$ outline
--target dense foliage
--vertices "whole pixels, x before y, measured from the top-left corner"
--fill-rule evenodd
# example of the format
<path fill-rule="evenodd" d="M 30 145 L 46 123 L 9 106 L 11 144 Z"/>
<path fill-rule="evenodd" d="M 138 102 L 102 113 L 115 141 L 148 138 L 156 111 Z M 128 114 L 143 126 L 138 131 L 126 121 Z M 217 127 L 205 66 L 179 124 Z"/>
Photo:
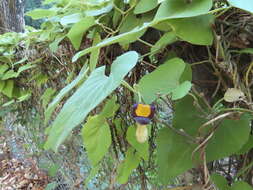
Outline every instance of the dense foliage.
<path fill-rule="evenodd" d="M 0 36 L 1 59 L 0 72 L 0 84 L 2 116 L 10 110 L 17 112 L 21 123 L 25 125 L 36 117 L 44 120 L 40 125 L 43 130 L 36 142 L 41 151 L 61 151 L 76 138 L 82 137 L 84 149 L 87 153 L 92 169 L 84 183 L 86 184 L 104 167 L 103 160 L 111 167 L 110 187 L 124 188 L 124 184 L 140 184 L 142 189 L 181 184 L 202 189 L 214 189 L 213 182 L 219 190 L 250 189 L 252 161 L 251 150 L 253 146 L 251 131 L 251 122 L 253 110 L 252 93 L 252 62 L 253 46 L 252 23 L 253 5 L 251 0 L 233 0 L 223 1 L 201 0 L 148 0 L 130 0 L 126 1 L 116 0 L 45 0 L 43 5 L 51 5 L 50 9 L 35 9 L 26 14 L 33 19 L 45 19 L 39 30 L 28 26 L 25 33 L 6 33 Z M 149 140 L 140 144 L 136 139 L 136 123 L 132 116 L 132 107 L 134 103 L 153 104 L 156 109 L 154 118 L 148 126 Z M 179 179 L 187 179 L 181 183 Z M 192 69 L 195 74 L 193 78 Z"/>

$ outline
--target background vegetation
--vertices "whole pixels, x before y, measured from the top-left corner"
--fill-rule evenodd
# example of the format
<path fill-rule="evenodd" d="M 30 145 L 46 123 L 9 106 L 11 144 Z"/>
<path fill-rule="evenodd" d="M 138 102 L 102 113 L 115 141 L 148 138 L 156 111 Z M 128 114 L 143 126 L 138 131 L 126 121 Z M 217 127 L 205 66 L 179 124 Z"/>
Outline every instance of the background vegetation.
<path fill-rule="evenodd" d="M 24 33 L 7 32 L 0 36 L 0 79 L 2 130 L 1 135 L 8 136 L 8 131 L 12 132 L 19 142 L 18 149 L 26 151 L 39 163 L 40 167 L 46 169 L 51 180 L 46 189 L 60 188 L 65 189 L 178 189 L 194 189 L 245 190 L 252 189 L 252 131 L 251 127 L 253 108 L 252 96 L 253 74 L 252 70 L 253 38 L 253 5 L 251 0 L 230 0 L 226 1 L 206 0 L 149 0 L 131 0 L 127 1 L 115 0 L 46 0 L 42 3 L 38 1 L 27 1 L 26 25 Z M 156 109 L 154 117 L 148 127 L 148 141 L 140 144 L 136 139 L 136 123 L 132 115 L 132 106 L 136 103 L 153 104 Z M 17 124 L 8 129 L 10 119 Z"/>

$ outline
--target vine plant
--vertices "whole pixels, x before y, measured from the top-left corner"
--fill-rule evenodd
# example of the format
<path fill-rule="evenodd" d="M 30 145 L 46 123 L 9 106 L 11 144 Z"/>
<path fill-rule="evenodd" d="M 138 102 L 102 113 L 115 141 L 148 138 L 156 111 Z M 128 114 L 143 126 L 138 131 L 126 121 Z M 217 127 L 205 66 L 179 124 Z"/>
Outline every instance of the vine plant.
<path fill-rule="evenodd" d="M 7 33 L 0 36 L 1 49 L 0 82 L 0 90 L 2 97 L 2 108 L 15 105 L 20 112 L 24 112 L 24 106 L 33 104 L 35 100 L 42 100 L 42 106 L 38 109 L 43 111 L 46 137 L 44 147 L 57 152 L 61 145 L 70 136 L 75 128 L 79 128 L 88 157 L 93 168 L 87 182 L 94 177 L 101 167 L 101 162 L 112 146 L 114 154 L 116 173 L 115 181 L 121 184 L 127 183 L 129 177 L 136 168 L 149 169 L 151 161 L 155 163 L 158 182 L 166 185 L 188 170 L 194 168 L 201 174 L 191 187 L 197 186 L 206 189 L 214 188 L 213 183 L 221 190 L 234 189 L 250 189 L 246 175 L 252 164 L 247 154 L 253 146 L 251 133 L 252 105 L 252 62 L 245 63 L 243 72 L 239 74 L 239 65 L 228 56 L 233 51 L 234 55 L 253 54 L 252 49 L 234 48 L 226 48 L 215 27 L 216 21 L 226 22 L 224 15 L 231 11 L 240 11 L 251 16 L 253 9 L 251 0 L 233 0 L 223 1 L 201 0 L 148 0 L 107 0 L 45 0 L 43 4 L 51 4 L 51 9 L 36 9 L 26 14 L 34 19 L 45 19 L 39 30 L 26 26 L 26 33 Z M 155 106 L 155 115 L 148 127 L 148 140 L 141 143 L 136 140 L 136 124 L 131 114 L 134 103 Z M 244 161 L 228 184 L 225 178 L 217 174 L 211 174 L 210 163 L 233 156 L 243 157 Z M 192 68 L 206 63 L 218 82 L 210 97 L 192 79 Z M 176 51 L 169 51 L 169 47 L 181 45 L 190 44 L 206 50 L 207 59 L 192 63 L 184 56 Z M 172 122 L 169 113 L 163 110 L 173 110 Z"/>

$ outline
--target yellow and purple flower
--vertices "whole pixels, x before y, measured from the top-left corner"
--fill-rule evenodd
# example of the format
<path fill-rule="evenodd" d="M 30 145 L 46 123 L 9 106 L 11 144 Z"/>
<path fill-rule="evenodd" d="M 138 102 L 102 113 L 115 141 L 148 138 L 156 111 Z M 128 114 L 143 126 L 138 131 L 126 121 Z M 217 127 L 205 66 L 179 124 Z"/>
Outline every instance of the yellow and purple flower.
<path fill-rule="evenodd" d="M 143 125 L 145 125 L 149 124 L 154 115 L 155 110 L 155 106 L 154 105 L 138 104 L 134 104 L 133 107 L 132 115 L 135 121 L 140 124 Z"/>
<path fill-rule="evenodd" d="M 147 141 L 148 137 L 148 133 L 147 124 L 149 124 L 154 115 L 155 109 L 156 108 L 152 105 L 138 104 L 134 104 L 132 112 L 133 117 L 137 124 L 136 134 L 136 138 L 139 143 L 143 143 Z"/>

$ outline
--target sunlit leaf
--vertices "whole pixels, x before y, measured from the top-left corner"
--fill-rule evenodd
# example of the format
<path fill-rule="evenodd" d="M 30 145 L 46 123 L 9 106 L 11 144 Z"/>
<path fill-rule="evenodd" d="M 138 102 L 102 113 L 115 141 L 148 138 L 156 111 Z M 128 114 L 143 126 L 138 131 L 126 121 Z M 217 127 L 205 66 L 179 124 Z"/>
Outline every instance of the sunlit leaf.
<path fill-rule="evenodd" d="M 233 6 L 247 11 L 253 13 L 253 7 L 252 0 L 228 0 L 229 4 Z"/>
<path fill-rule="evenodd" d="M 90 117 L 84 126 L 83 125 L 82 135 L 85 147 L 87 151 L 89 160 L 90 160 L 93 166 L 97 165 L 98 163 L 104 156 L 107 152 L 111 144 L 111 135 L 109 126 L 106 121 L 104 117 L 100 117 L 99 115 L 95 115 L 97 116 Z"/>
<path fill-rule="evenodd" d="M 5 85 L 5 81 L 1 80 L 0 81 L 0 93 L 2 91 Z"/>
<path fill-rule="evenodd" d="M 36 20 L 36 19 L 40 19 L 53 16 L 57 13 L 56 12 L 52 10 L 46 9 L 36 9 L 31 11 L 30 11 L 26 13 L 26 15 L 31 17 Z"/>
<path fill-rule="evenodd" d="M 113 63 L 111 67 L 111 72 L 108 78 L 105 74 L 105 66 L 100 67 L 94 70 L 88 78 L 78 89 L 66 102 L 55 120 L 52 125 L 48 139 L 45 145 L 45 149 L 51 148 L 56 151 L 59 146 L 69 134 L 71 130 L 83 121 L 89 112 L 93 109 L 100 103 L 120 85 L 122 80 L 129 71 L 136 65 L 138 59 L 138 55 L 135 51 L 130 51 L 118 57 Z"/>
<path fill-rule="evenodd" d="M 12 95 L 14 87 L 14 81 L 12 80 L 7 80 L 4 86 L 4 87 L 1 92 L 5 95 L 10 98 L 12 97 Z"/>
<path fill-rule="evenodd" d="M 176 36 L 174 32 L 166 32 L 155 44 L 151 49 L 151 52 L 155 52 L 165 47 L 170 44 L 175 42 L 177 40 Z"/>
<path fill-rule="evenodd" d="M 115 95 L 112 99 L 108 100 L 102 111 L 99 115 L 97 115 L 90 117 L 83 127 L 82 132 L 82 136 L 86 151 L 87 151 L 88 157 L 91 162 L 93 166 L 96 166 L 102 159 L 108 151 L 109 148 L 111 144 L 111 134 L 109 126 L 107 123 L 106 118 L 112 117 L 117 109 L 118 109 L 118 105 L 116 103 L 116 99 Z"/>
<path fill-rule="evenodd" d="M 153 9 L 158 5 L 158 1 L 156 0 L 149 0 L 148 2 L 145 0 L 140 0 L 138 4 L 136 6 L 134 10 L 135 15 L 136 14 L 139 14 L 147 12 Z"/>
<path fill-rule="evenodd" d="M 5 73 L 4 74 L 1 79 L 4 80 L 5 80 L 18 77 L 19 73 L 14 71 L 15 70 L 10 70 Z"/>
<path fill-rule="evenodd" d="M 184 61 L 178 58 L 174 58 L 167 61 L 163 64 L 161 65 L 157 68 L 153 72 L 142 77 L 138 84 L 138 87 L 145 102 L 146 103 L 150 104 L 151 103 L 159 96 L 171 93 L 179 84 L 179 80 L 181 75 L 184 71 L 185 65 Z"/>
<path fill-rule="evenodd" d="M 89 65 L 90 67 L 90 71 L 93 71 L 96 67 L 97 64 L 99 60 L 99 57 L 100 49 L 95 49 L 97 50 L 94 50 L 91 52 Z M 92 45 L 94 46 L 100 42 L 101 40 L 100 35 L 99 33 L 95 33 L 93 40 L 93 44 Z"/>
<path fill-rule="evenodd" d="M 86 17 L 84 18 L 75 24 L 74 24 L 70 30 L 67 35 L 68 37 L 71 41 L 75 49 L 78 50 L 81 44 L 82 38 L 83 38 L 83 34 L 92 26 L 96 24 L 94 17 Z"/>
<path fill-rule="evenodd" d="M 8 70 L 9 66 L 7 64 L 3 64 L 1 65 L 0 66 L 0 76 L 5 72 Z"/>
<path fill-rule="evenodd" d="M 191 82 L 187 81 L 184 82 L 175 88 L 172 92 L 172 100 L 177 100 L 182 98 L 187 95 L 190 90 L 192 85 Z"/>
<path fill-rule="evenodd" d="M 89 10 L 88 10 L 85 12 L 87 16 L 96 16 L 101 15 L 107 13 L 111 11 L 113 7 L 112 3 L 110 3 L 107 5 L 102 7 Z"/>
<path fill-rule="evenodd" d="M 51 99 L 54 94 L 55 94 L 56 90 L 51 88 L 47 88 L 41 97 L 43 109 L 44 107 L 44 110 Z"/>
<path fill-rule="evenodd" d="M 82 19 L 83 15 L 80 13 L 73 13 L 75 14 L 67 15 L 61 18 L 60 23 L 65 26 L 69 24 L 77 23 Z"/>

